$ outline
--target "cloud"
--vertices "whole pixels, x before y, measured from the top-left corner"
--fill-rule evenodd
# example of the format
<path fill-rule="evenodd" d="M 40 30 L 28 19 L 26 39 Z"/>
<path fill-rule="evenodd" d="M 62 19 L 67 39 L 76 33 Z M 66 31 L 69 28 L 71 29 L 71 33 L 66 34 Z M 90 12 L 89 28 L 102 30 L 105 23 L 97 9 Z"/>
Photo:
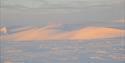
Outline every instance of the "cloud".
<path fill-rule="evenodd" d="M 0 27 L 0 33 L 7 33 L 7 31 L 8 31 L 6 27 Z"/>
<path fill-rule="evenodd" d="M 21 27 L 15 29 L 15 28 L 8 30 L 11 32 L 18 32 L 27 30 L 33 28 L 30 26 L 25 26 L 27 27 L 23 27 L 19 28 Z"/>
<path fill-rule="evenodd" d="M 119 55 L 110 55 L 110 57 L 114 60 L 124 61 L 125 59 L 125 55 L 123 54 Z"/>
<path fill-rule="evenodd" d="M 4 40 L 4 38 L 8 40 L 13 40 L 16 41 L 14 40 L 20 41 L 22 41 L 25 40 L 23 41 L 27 40 L 25 41 L 30 40 L 45 40 L 49 39 L 50 36 L 53 37 L 50 35 L 48 34 L 53 34 L 56 30 L 54 28 L 58 27 L 54 25 L 47 25 L 49 26 L 41 27 L 33 27 L 29 28 L 26 30 L 18 32 L 14 34 L 12 34 L 2 37 Z M 25 29 L 25 28 L 24 27 L 24 29 Z"/>
<path fill-rule="evenodd" d="M 88 57 L 91 59 L 101 60 L 105 60 L 101 57 L 97 57 L 99 56 L 95 57 L 97 56 L 93 57 Z"/>
<path fill-rule="evenodd" d="M 120 23 L 125 24 L 125 19 L 121 19 L 119 20 L 115 20 L 116 23 Z"/>
<path fill-rule="evenodd" d="M 27 8 L 39 8 L 43 3 L 41 1 L 35 0 L 17 0 L 19 1 L 15 0 L 2 0 L 1 2 L 3 3 L 2 6 L 7 6 L 16 8 L 20 7 L 19 8 L 21 7 L 24 8 L 22 7 Z"/>
<path fill-rule="evenodd" d="M 57 28 L 59 26 L 53 25 L 47 25 L 49 26 L 41 27 L 33 27 L 27 30 L 22 31 L 7 35 L 2 36 L 0 37 L 5 39 L 3 40 L 18 41 L 25 41 L 40 40 L 88 40 L 97 39 L 110 38 L 124 36 L 125 32 L 125 30 L 122 30 L 113 28 L 97 27 L 87 27 L 76 30 L 64 32 L 60 32 Z"/>
<path fill-rule="evenodd" d="M 98 27 L 89 27 L 81 29 L 77 31 L 76 31 L 72 34 L 70 34 L 74 36 L 70 39 L 77 39 L 75 40 L 82 39 L 80 40 L 87 39 L 95 39 L 108 38 L 112 37 L 121 36 L 123 34 L 124 34 L 125 31 L 117 29 L 110 28 Z"/>
<path fill-rule="evenodd" d="M 72 7 L 78 8 L 81 7 L 79 8 L 86 7 L 96 5 L 96 6 L 99 5 L 110 5 L 120 3 L 125 1 L 121 0 L 53 0 L 55 1 L 49 0 L 17 0 L 19 1 L 15 0 L 2 0 L 0 1 L 4 4 L 2 4 L 3 8 L 5 6 L 11 6 L 16 8 L 20 7 L 29 8 L 61 8 L 59 7 L 64 8 L 69 7 L 73 8 Z"/>

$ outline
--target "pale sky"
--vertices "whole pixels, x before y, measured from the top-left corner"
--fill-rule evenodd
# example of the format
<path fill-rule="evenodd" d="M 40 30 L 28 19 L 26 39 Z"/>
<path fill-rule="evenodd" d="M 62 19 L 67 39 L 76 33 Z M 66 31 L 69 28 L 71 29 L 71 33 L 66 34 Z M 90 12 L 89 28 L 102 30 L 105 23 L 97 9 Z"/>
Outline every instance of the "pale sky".
<path fill-rule="evenodd" d="M 124 19 L 125 15 L 124 9 L 124 5 L 125 1 L 123 0 L 1 0 L 1 4 L 0 8 L 1 14 L 0 16 L 1 18 L 0 22 L 1 20 L 2 25 L 6 26 L 23 25 L 41 25 L 45 25 L 49 23 L 73 24 L 81 24 L 90 26 L 93 25 L 104 25 L 102 26 L 111 25 L 115 25 L 113 21 L 120 20 Z"/>

